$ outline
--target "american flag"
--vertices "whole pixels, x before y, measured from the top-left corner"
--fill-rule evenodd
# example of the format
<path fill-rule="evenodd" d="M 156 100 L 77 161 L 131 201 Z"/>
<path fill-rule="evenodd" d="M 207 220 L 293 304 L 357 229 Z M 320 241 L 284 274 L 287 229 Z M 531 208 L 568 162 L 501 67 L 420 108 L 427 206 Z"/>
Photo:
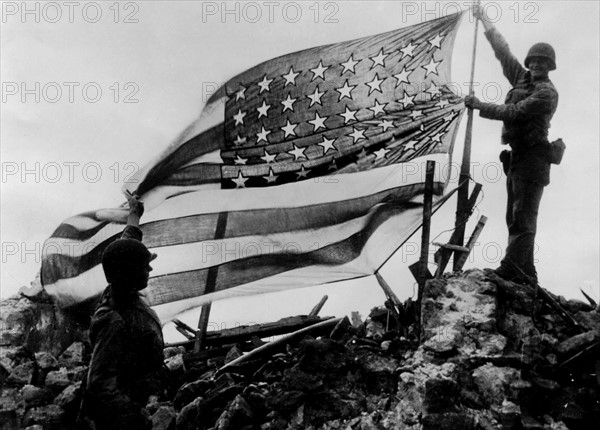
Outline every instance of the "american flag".
<path fill-rule="evenodd" d="M 423 192 L 426 159 L 435 159 L 443 166 L 449 164 L 455 135 L 464 106 L 450 86 L 450 57 L 460 13 L 375 36 L 308 49 L 266 61 L 232 78 L 209 99 L 200 118 L 181 134 L 167 150 L 140 172 L 126 187 L 141 194 L 147 209 L 143 219 L 144 242 L 158 255 L 147 292 L 147 300 L 160 311 L 160 306 L 177 302 L 180 309 L 230 295 L 263 292 L 351 279 L 373 274 L 420 225 L 421 206 L 412 201 Z M 106 284 L 99 264 L 103 249 L 118 236 L 123 226 L 110 210 L 90 212 L 65 221 L 48 240 L 58 251 L 45 253 L 41 274 L 45 290 L 63 304 L 72 304 L 100 293 Z M 81 255 L 62 253 L 60 242 L 81 241 Z M 438 173 L 434 190 L 443 195 L 447 180 Z M 208 278 L 216 279 L 216 293 L 204 294 Z"/>

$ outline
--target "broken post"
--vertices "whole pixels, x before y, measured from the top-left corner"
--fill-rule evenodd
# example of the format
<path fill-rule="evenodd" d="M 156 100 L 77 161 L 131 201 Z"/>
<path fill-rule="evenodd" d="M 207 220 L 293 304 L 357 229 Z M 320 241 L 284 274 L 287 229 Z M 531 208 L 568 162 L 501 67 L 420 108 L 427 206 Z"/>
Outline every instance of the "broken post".
<path fill-rule="evenodd" d="M 455 271 L 461 271 L 467 259 L 475 245 L 479 236 L 487 221 L 487 217 L 482 215 L 479 220 L 466 246 L 467 251 L 461 252 L 455 252 L 455 258 L 454 267 Z"/>
<path fill-rule="evenodd" d="M 324 295 L 317 305 L 314 306 L 314 307 L 309 314 L 309 316 L 317 316 L 320 311 L 328 299 L 328 295 Z"/>
<path fill-rule="evenodd" d="M 434 258 L 438 266 L 434 277 L 440 277 L 444 272 L 453 252 L 452 246 L 457 246 L 459 236 L 459 232 L 455 229 L 448 243 L 449 246 L 443 247 L 436 251 Z M 470 217 L 480 192 L 482 188 L 482 184 L 476 183 L 471 193 L 465 209 L 468 210 L 468 215 Z M 468 221 L 468 219 L 464 222 Z"/>
<path fill-rule="evenodd" d="M 435 161 L 428 160 L 427 162 L 423 209 L 422 237 L 419 270 L 419 276 L 417 280 L 419 284 L 419 290 L 422 289 L 426 281 L 430 276 L 428 276 L 428 263 L 429 245 L 431 222 L 432 209 L 433 187 L 435 165 Z"/>
<path fill-rule="evenodd" d="M 203 346 L 204 338 L 205 338 L 211 309 L 211 301 L 202 306 L 201 314 L 199 318 L 198 327 L 199 330 L 196 333 L 196 340 L 194 348 L 194 352 L 199 352 Z M 219 266 L 211 266 L 208 271 L 205 287 L 203 294 L 204 295 L 215 292 Z M 218 216 L 215 232 L 214 239 L 217 240 L 224 238 L 227 222 L 227 212 L 220 212 Z"/>

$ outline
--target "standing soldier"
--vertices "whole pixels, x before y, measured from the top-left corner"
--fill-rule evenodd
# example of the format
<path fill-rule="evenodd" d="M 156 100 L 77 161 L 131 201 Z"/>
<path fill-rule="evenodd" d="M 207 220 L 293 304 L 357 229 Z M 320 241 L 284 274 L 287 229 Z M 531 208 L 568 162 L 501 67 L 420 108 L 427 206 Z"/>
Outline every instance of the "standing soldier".
<path fill-rule="evenodd" d="M 132 195 L 129 199 L 130 211 L 126 227 L 121 237 L 108 246 L 102 257 L 102 266 L 109 285 L 105 290 L 92 320 L 90 334 L 93 350 L 87 382 L 83 413 L 94 422 L 96 430 L 146 430 L 152 427 L 150 417 L 144 408 L 150 395 L 161 393 L 164 385 L 163 340 L 161 324 L 155 312 L 141 300 L 139 291 L 146 288 L 151 269 L 150 262 L 156 257 L 141 243 L 142 233 L 139 227 L 139 219 L 143 213 L 143 204 Z"/>
<path fill-rule="evenodd" d="M 508 196 L 506 218 L 509 234 L 508 244 L 504 258 L 495 272 L 502 278 L 522 283 L 537 283 L 537 274 L 534 264 L 534 248 L 538 211 L 544 187 L 549 184 L 550 160 L 551 145 L 548 140 L 548 129 L 558 103 L 558 94 L 548 75 L 550 71 L 556 69 L 555 52 L 551 45 L 544 43 L 537 43 L 531 47 L 525 59 L 523 67 L 511 52 L 504 38 L 487 18 L 481 7 L 475 7 L 474 16 L 483 23 L 485 34 L 501 64 L 505 76 L 512 86 L 503 105 L 484 103 L 472 96 L 468 96 L 465 101 L 467 107 L 480 110 L 480 117 L 503 121 L 502 144 L 508 144 L 513 151 L 503 151 L 501 157 L 507 176 L 507 190 Z"/>

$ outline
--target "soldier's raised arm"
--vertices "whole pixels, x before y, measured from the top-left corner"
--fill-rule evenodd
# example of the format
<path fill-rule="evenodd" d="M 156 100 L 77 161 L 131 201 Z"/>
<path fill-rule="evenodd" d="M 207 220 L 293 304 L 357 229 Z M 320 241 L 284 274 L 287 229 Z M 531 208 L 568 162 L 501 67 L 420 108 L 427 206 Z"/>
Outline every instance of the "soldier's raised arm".
<path fill-rule="evenodd" d="M 526 70 L 512 53 L 507 42 L 486 15 L 484 9 L 477 5 L 473 7 L 473 16 L 483 24 L 486 37 L 490 43 L 494 51 L 496 58 L 500 61 L 505 77 L 507 78 L 511 85 L 515 86 L 520 74 L 525 72 Z"/>

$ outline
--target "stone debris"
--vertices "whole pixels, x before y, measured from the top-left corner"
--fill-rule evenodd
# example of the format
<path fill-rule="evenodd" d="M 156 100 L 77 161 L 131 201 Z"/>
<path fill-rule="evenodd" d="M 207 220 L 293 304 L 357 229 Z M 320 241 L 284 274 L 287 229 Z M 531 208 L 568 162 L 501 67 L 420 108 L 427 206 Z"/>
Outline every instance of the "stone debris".
<path fill-rule="evenodd" d="M 507 282 L 486 271 L 474 270 L 427 281 L 420 310 L 411 301 L 411 312 L 404 312 L 400 328 L 385 307 L 374 309 L 364 322 L 358 314 L 336 325 L 331 336 L 307 336 L 266 357 L 219 371 L 225 365 L 244 353 L 237 343 L 224 348 L 221 356 L 207 355 L 201 358 L 182 346 L 165 348 L 165 362 L 174 385 L 168 398 L 152 397 L 146 406 L 155 430 L 262 430 L 329 429 L 352 430 L 397 429 L 403 430 L 464 429 L 530 429 L 567 430 L 594 428 L 600 420 L 600 381 L 596 373 L 599 365 L 600 313 L 587 303 L 554 298 L 586 330 L 584 334 L 576 331 L 539 299 L 534 288 Z M 23 343 L 24 336 L 17 330 L 38 311 L 25 302 L 12 299 L 12 303 L 27 315 L 20 317 L 11 311 L 12 330 L 2 338 L 19 341 L 5 345 L 0 352 L 0 429 L 74 430 L 90 353 L 84 338 L 76 340 L 62 351 L 36 350 Z M 420 312 L 422 327 L 406 317 Z"/>

